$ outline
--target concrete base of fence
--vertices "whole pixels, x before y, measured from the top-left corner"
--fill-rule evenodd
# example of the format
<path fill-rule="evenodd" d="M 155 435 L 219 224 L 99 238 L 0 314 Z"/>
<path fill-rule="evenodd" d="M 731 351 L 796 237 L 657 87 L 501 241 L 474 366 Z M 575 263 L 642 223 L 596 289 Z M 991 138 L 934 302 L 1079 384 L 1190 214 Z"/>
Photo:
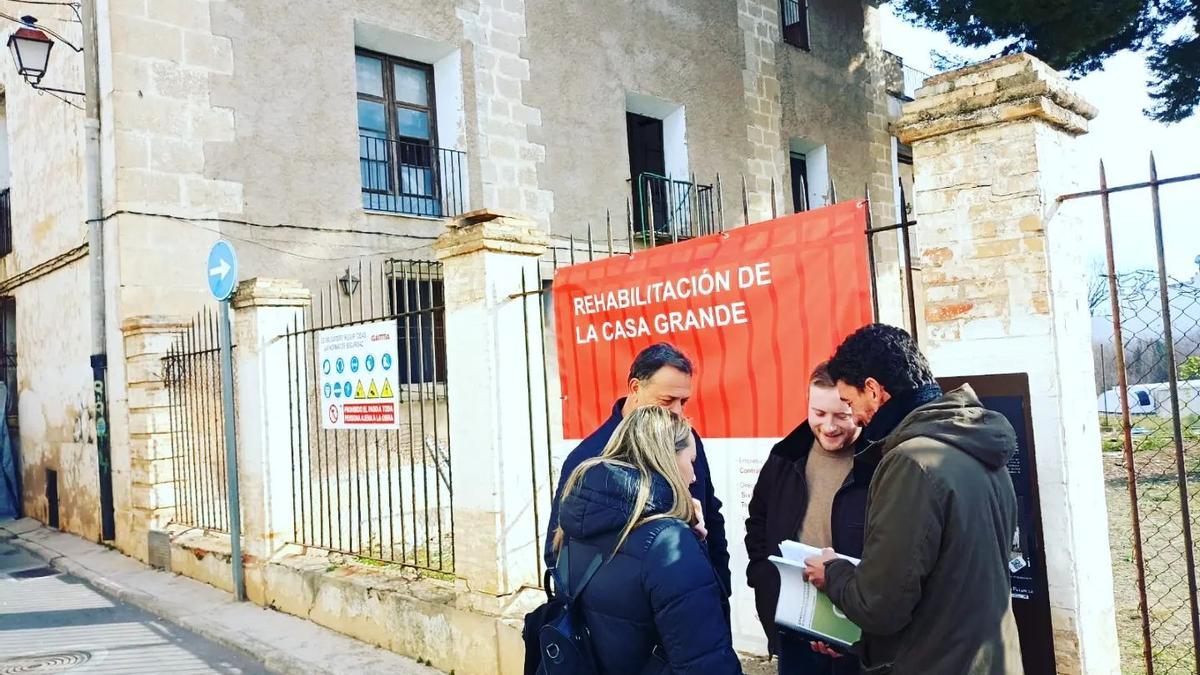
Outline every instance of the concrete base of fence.
<path fill-rule="evenodd" d="M 539 589 L 524 589 L 513 596 L 499 597 L 470 590 L 462 580 L 430 577 L 413 569 L 364 563 L 351 556 L 289 545 L 267 560 L 246 559 L 247 596 L 251 602 L 300 617 L 352 637 L 432 665 L 439 670 L 461 674 L 517 675 L 523 671 L 524 649 L 520 634 L 522 616 L 545 598 Z M 172 530 L 172 570 L 232 592 L 229 536 L 178 527 Z"/>

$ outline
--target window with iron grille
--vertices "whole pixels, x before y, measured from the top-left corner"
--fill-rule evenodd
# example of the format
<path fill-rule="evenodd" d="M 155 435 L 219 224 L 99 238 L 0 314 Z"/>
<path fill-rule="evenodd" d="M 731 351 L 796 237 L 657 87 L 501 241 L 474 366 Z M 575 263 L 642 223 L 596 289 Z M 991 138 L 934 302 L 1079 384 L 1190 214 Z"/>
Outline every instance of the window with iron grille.
<path fill-rule="evenodd" d="M 393 315 L 397 316 L 398 350 L 398 371 L 400 383 L 407 384 L 446 383 L 446 348 L 444 287 L 439 264 L 420 262 L 393 266 L 389 297 Z"/>
<path fill-rule="evenodd" d="M 365 50 L 357 49 L 356 53 L 357 97 L 361 176 L 364 208 L 374 210 L 435 217 L 457 214 L 446 212 L 456 210 L 447 203 L 455 197 L 447 193 L 448 177 L 457 180 L 457 172 L 461 171 L 460 152 L 437 148 L 434 78 L 433 66 Z"/>
<path fill-rule="evenodd" d="M 783 38 L 786 43 L 805 50 L 810 50 L 808 15 L 808 0 L 781 0 L 782 28 Z"/>

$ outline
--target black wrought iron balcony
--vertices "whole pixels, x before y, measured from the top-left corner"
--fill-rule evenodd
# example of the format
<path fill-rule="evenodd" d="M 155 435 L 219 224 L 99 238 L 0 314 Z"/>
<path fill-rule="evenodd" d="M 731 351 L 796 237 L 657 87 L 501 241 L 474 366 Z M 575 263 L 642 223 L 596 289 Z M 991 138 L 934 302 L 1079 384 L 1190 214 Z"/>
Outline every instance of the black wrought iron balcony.
<path fill-rule="evenodd" d="M 454 217 L 466 211 L 466 157 L 463 151 L 435 147 L 430 144 L 398 141 L 367 135 L 360 135 L 360 166 L 363 207 L 370 210 L 429 217 Z"/>
<path fill-rule="evenodd" d="M 718 231 L 713 186 L 700 184 L 693 181 L 676 180 L 669 177 L 651 173 L 643 173 L 638 176 L 633 189 L 633 224 L 638 235 L 644 237 L 654 236 L 658 240 L 676 240 L 711 234 Z"/>

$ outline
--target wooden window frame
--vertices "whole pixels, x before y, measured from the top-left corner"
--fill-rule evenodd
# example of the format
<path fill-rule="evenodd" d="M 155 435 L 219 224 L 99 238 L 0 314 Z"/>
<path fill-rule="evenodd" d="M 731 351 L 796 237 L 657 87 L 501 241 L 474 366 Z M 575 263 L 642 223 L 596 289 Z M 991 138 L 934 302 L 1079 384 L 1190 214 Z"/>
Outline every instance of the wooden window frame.
<path fill-rule="evenodd" d="M 364 93 L 356 89 L 356 101 L 367 101 L 383 105 L 385 110 L 386 140 L 390 155 L 400 142 L 415 145 L 428 144 L 432 164 L 437 164 L 434 155 L 438 148 L 436 106 L 436 94 L 433 65 L 357 47 L 354 54 L 380 60 L 383 94 L 379 96 Z M 428 104 L 423 106 L 395 100 L 394 65 L 425 71 L 426 75 Z M 429 139 L 424 139 L 399 135 L 396 107 L 427 113 L 429 120 Z M 389 163 L 388 188 L 381 190 L 361 186 L 365 192 L 388 195 L 400 194 L 402 162 L 391 159 Z M 359 136 L 364 132 L 359 126 Z"/>
<path fill-rule="evenodd" d="M 793 46 L 806 51 L 811 51 L 811 47 L 809 19 L 809 5 L 808 0 L 780 0 L 780 16 L 783 41 Z M 789 4 L 795 4 L 799 11 L 799 20 L 787 24 L 787 12 Z"/>

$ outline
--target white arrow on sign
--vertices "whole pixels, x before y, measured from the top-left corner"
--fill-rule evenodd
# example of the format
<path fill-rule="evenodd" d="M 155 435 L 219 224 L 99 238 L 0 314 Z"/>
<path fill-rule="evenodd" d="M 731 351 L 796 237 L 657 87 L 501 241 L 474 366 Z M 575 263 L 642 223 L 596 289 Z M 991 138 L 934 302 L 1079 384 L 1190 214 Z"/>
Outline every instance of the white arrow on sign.
<path fill-rule="evenodd" d="M 225 278 L 231 269 L 230 263 L 222 258 L 218 266 L 211 268 L 209 272 L 210 276 L 219 276 L 222 281 Z"/>

